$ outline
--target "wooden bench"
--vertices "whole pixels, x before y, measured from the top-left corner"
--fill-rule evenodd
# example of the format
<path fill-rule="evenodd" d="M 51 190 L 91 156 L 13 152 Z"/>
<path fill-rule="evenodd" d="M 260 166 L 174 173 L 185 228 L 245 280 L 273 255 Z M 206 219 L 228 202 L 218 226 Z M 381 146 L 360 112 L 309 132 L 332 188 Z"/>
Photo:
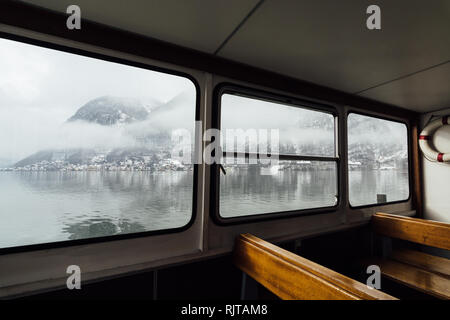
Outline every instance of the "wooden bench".
<path fill-rule="evenodd" d="M 336 272 L 258 238 L 249 234 L 242 234 L 237 239 L 234 250 L 234 261 L 235 265 L 281 299 L 299 300 L 395 300 L 395 298 Z"/>
<path fill-rule="evenodd" d="M 438 298 L 445 299 L 450 299 L 450 260 L 418 251 L 405 249 L 401 249 L 392 251 L 387 258 L 371 259 L 369 263 L 379 265 L 382 275 L 394 281 Z M 376 213 L 372 218 L 372 228 L 375 233 L 388 237 L 401 239 L 420 244 L 448 250 L 450 250 L 450 224 L 439 222 L 395 215 L 383 213 Z"/>

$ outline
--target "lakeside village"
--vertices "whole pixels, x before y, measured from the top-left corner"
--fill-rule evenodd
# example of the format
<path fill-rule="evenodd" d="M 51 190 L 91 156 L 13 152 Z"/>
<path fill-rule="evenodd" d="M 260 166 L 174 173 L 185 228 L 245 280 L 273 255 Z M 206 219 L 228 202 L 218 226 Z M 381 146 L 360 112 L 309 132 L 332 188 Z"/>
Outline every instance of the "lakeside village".
<path fill-rule="evenodd" d="M 97 155 L 91 159 L 88 163 L 71 163 L 64 160 L 43 160 L 29 165 L 0 168 L 0 172 L 10 172 L 14 171 L 23 172 L 42 172 L 61 171 L 65 172 L 102 171 L 139 171 L 156 172 L 179 171 L 192 171 L 194 165 L 183 163 L 179 160 L 168 157 L 159 158 L 154 156 L 131 156 L 122 161 L 107 161 L 105 155 Z M 335 170 L 335 162 L 329 162 L 294 161 L 281 161 L 267 165 L 250 165 L 243 163 L 223 163 L 224 170 L 246 170 L 258 167 L 262 170 L 270 169 L 271 172 L 288 170 L 299 171 L 326 170 Z M 378 163 L 367 166 L 363 166 L 361 162 L 349 161 L 349 170 L 394 170 L 404 168 L 404 163 L 387 164 Z"/>
<path fill-rule="evenodd" d="M 103 162 L 97 159 L 88 164 L 74 164 L 59 160 L 51 161 L 43 160 L 37 163 L 31 165 L 0 168 L 0 172 L 51 172 L 55 171 L 64 172 L 106 171 L 136 171 L 157 172 L 180 171 L 193 171 L 193 165 L 181 163 L 179 160 L 167 158 L 169 159 L 162 159 L 156 163 L 152 163 L 142 159 L 129 159 L 115 163 Z M 231 170 L 251 170 L 255 169 L 268 170 L 273 174 L 277 171 L 293 170 L 294 171 L 329 170 L 334 170 L 336 164 L 332 163 L 313 164 L 309 161 L 299 161 L 295 163 L 284 161 L 279 161 L 278 164 L 267 165 L 229 164 L 222 165 L 226 171 Z"/>
<path fill-rule="evenodd" d="M 72 163 L 66 160 L 59 159 L 47 160 L 42 160 L 28 165 L 0 168 L 0 172 L 50 172 L 54 171 L 67 172 L 102 171 L 139 171 L 156 172 L 179 171 L 193 171 L 193 165 L 185 163 L 177 159 L 172 159 L 168 153 L 164 155 L 132 156 L 127 156 L 124 160 L 118 161 L 114 161 L 108 160 L 106 155 L 97 155 L 93 157 L 85 163 Z M 335 163 L 323 163 L 319 165 L 310 161 L 298 161 L 294 162 L 288 161 L 279 161 L 272 164 L 264 165 L 260 164 L 236 163 L 224 163 L 223 166 L 226 170 L 251 170 L 259 168 L 262 170 L 270 169 L 273 174 L 274 171 L 295 170 L 305 171 L 314 170 L 329 170 L 334 169 Z"/>
<path fill-rule="evenodd" d="M 13 166 L 4 168 L 0 168 L 0 171 L 18 171 L 23 172 L 36 171 L 40 172 L 57 171 L 71 171 L 75 172 L 82 171 L 147 171 L 152 172 L 175 171 L 191 171 L 194 167 L 189 164 L 185 164 L 178 160 L 172 159 L 166 155 L 155 155 L 133 156 L 128 156 L 122 160 L 109 160 L 106 155 L 94 155 L 91 159 L 82 163 L 72 163 L 64 159 L 41 160 L 41 161 L 22 166 Z"/>
<path fill-rule="evenodd" d="M 193 171 L 193 163 L 186 163 L 177 158 L 172 158 L 171 154 L 166 148 L 163 150 L 128 152 L 129 151 L 113 152 L 71 151 L 47 151 L 39 152 L 11 166 L 0 168 L 0 172 L 8 172 L 12 171 L 25 172 L 36 171 L 40 172 L 53 171 L 75 172 L 80 171 L 144 171 L 155 172 L 178 171 Z M 223 170 L 254 170 L 259 168 L 261 171 L 268 170 L 273 174 L 278 171 L 284 171 L 288 170 L 299 171 L 330 170 L 336 170 L 336 163 L 332 161 L 313 161 L 301 160 L 295 161 L 281 160 L 265 164 L 248 164 L 248 160 L 238 161 L 237 158 L 229 162 L 231 158 L 223 159 Z M 350 170 L 401 170 L 407 168 L 408 163 L 406 154 L 400 153 L 387 157 L 380 156 L 371 159 L 366 156 L 365 160 L 361 155 L 357 156 L 357 160 L 350 159 L 348 164 Z"/>

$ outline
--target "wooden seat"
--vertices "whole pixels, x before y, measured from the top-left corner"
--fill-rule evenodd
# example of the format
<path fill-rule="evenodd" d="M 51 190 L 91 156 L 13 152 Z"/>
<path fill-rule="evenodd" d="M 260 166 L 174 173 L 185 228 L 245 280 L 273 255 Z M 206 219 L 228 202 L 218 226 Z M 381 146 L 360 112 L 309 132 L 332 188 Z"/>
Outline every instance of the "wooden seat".
<path fill-rule="evenodd" d="M 412 250 L 400 249 L 402 250 L 395 250 L 390 256 L 391 259 L 400 262 L 434 273 L 447 278 L 450 278 L 450 260 L 445 258 L 435 256 L 418 251 Z"/>
<path fill-rule="evenodd" d="M 408 217 L 383 213 L 377 213 L 372 216 L 372 228 L 376 233 L 390 237 L 396 238 L 447 250 L 450 250 L 450 224 L 434 221 Z"/>
<path fill-rule="evenodd" d="M 442 299 L 450 299 L 450 278 L 437 274 L 415 266 L 389 259 L 379 260 L 373 260 L 370 264 L 375 264 L 379 266 L 382 275 L 389 279 L 430 295 Z"/>
<path fill-rule="evenodd" d="M 391 300 L 395 298 L 336 272 L 290 252 L 249 234 L 241 234 L 236 241 L 234 252 L 234 264 L 281 299 L 310 300 L 359 300 L 363 299 L 378 300 Z"/>
<path fill-rule="evenodd" d="M 394 251 L 390 254 L 388 259 L 372 259 L 371 263 L 379 266 L 383 276 L 397 282 L 435 297 L 443 299 L 450 299 L 450 260 L 413 250 L 407 250 L 403 249 Z M 382 213 L 376 213 L 372 218 L 372 227 L 375 232 L 382 235 L 448 250 L 450 249 L 450 225 L 445 223 Z"/>

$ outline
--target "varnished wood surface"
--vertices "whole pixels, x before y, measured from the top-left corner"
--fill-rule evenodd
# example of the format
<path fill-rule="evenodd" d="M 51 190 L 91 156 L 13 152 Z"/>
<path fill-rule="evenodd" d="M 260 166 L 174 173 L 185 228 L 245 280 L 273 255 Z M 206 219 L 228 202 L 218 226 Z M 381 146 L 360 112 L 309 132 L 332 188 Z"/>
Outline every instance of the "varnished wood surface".
<path fill-rule="evenodd" d="M 280 298 L 284 299 L 307 300 L 349 300 L 372 299 L 383 299 L 390 300 L 395 298 L 380 291 L 370 288 L 366 285 L 331 270 L 249 234 L 242 234 L 237 239 L 234 252 L 234 263 L 242 270 Z"/>
<path fill-rule="evenodd" d="M 389 258 L 395 261 L 411 265 L 430 272 L 435 273 L 442 276 L 450 279 L 450 260 L 442 257 L 439 257 L 413 250 L 402 249 L 393 251 Z"/>
<path fill-rule="evenodd" d="M 372 216 L 372 225 L 373 229 L 376 233 L 391 237 L 409 241 L 429 246 L 450 250 L 450 224 L 434 221 L 382 213 L 377 213 Z"/>
<path fill-rule="evenodd" d="M 450 299 L 450 279 L 411 265 L 391 260 L 373 260 L 369 263 L 379 265 L 382 275 L 394 281 L 441 299 Z M 381 288 L 383 288 L 383 284 L 381 282 Z"/>
<path fill-rule="evenodd" d="M 422 180 L 421 153 L 420 154 L 418 140 L 419 142 L 418 124 L 417 120 L 413 120 L 411 128 L 411 142 L 412 164 L 413 196 L 412 198 L 415 210 L 418 218 L 423 218 L 423 203 Z"/>

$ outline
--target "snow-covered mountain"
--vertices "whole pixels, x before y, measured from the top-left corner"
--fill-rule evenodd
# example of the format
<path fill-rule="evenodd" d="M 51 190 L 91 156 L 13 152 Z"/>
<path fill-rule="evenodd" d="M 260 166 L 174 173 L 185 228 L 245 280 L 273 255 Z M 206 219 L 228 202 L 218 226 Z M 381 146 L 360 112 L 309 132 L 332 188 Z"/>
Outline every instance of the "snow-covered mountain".
<path fill-rule="evenodd" d="M 72 164 L 91 164 L 95 158 L 101 157 L 111 162 L 124 161 L 129 158 L 140 158 L 162 153 L 169 154 L 172 146 L 171 135 L 172 130 L 178 126 L 193 126 L 194 115 L 192 106 L 196 102 L 182 93 L 166 103 L 148 100 L 144 102 L 136 99 L 105 96 L 93 99 L 81 107 L 62 125 L 58 136 L 55 136 L 55 141 L 60 141 L 53 146 L 34 153 L 14 164 L 14 167 L 25 167 L 40 163 L 52 163 L 62 162 Z"/>
<path fill-rule="evenodd" d="M 63 126 L 56 139 L 60 138 L 60 142 L 35 153 L 16 163 L 15 167 L 23 167 L 42 162 L 51 163 L 61 161 L 72 164 L 81 164 L 90 163 L 97 157 L 102 157 L 108 162 L 119 162 L 131 158 L 151 157 L 155 154 L 169 154 L 172 147 L 172 131 L 181 128 L 192 129 L 194 124 L 194 111 L 192 107 L 196 98 L 182 93 L 165 103 L 147 103 L 134 99 L 106 96 L 93 99 L 80 108 Z M 400 124 L 396 126 L 380 120 L 366 117 L 349 117 L 348 125 L 349 137 L 348 162 L 374 168 L 387 167 L 402 167 L 407 165 L 407 150 L 405 141 L 406 131 Z M 312 113 L 300 119 L 295 130 L 287 134 L 292 140 L 280 141 L 279 152 L 290 154 L 334 154 L 334 142 L 328 138 L 333 134 L 334 119 L 319 113 Z M 323 141 L 318 138 L 326 132 L 327 139 Z M 309 136 L 306 141 L 298 140 L 305 136 Z"/>
<path fill-rule="evenodd" d="M 136 99 L 124 98 L 108 96 L 103 96 L 90 101 L 80 108 L 77 111 L 72 117 L 68 119 L 68 122 L 79 121 L 85 121 L 102 125 L 112 125 L 132 123 L 138 121 L 142 121 L 147 119 L 149 113 L 153 107 L 157 105 L 147 105 Z"/>
<path fill-rule="evenodd" d="M 394 124 L 374 118 L 364 117 L 359 116 L 350 118 L 349 115 L 348 126 L 349 137 L 348 146 L 349 144 L 348 152 L 349 162 L 356 163 L 360 163 L 370 167 L 380 168 L 378 167 L 388 166 L 400 168 L 407 166 L 407 162 L 408 154 L 407 150 L 406 127 L 400 124 Z"/>

